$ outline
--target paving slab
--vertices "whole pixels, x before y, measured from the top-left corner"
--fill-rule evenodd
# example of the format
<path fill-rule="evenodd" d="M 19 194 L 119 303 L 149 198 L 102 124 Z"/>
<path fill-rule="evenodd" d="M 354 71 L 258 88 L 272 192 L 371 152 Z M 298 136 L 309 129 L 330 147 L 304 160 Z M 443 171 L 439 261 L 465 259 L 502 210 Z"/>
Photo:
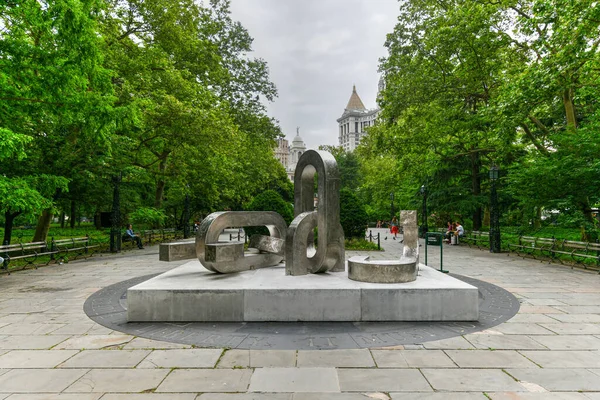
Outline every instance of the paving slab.
<path fill-rule="evenodd" d="M 534 362 L 544 368 L 600 368 L 600 351 L 521 351 L 521 354 Z M 516 366 L 512 368 L 521 368 Z"/>
<path fill-rule="evenodd" d="M 600 391 L 600 381 L 599 376 L 585 369 L 574 369 L 557 368 L 553 369 L 506 369 L 507 373 L 520 381 L 529 382 L 536 384 L 549 391 Z"/>
<path fill-rule="evenodd" d="M 173 392 L 177 393 L 182 392 L 243 392 L 247 391 L 252 371 L 248 370 L 216 370 L 194 369 L 182 369 L 180 370 L 175 370 L 161 383 L 155 392 Z"/>
<path fill-rule="evenodd" d="M 78 350 L 14 350 L 1 356 L 0 357 L 0 368 L 53 368 L 68 359 L 77 354 Z"/>
<path fill-rule="evenodd" d="M 197 398 L 197 394 L 187 393 L 178 393 L 160 394 L 152 393 L 144 394 L 122 393 L 119 394 L 115 393 L 108 393 L 103 396 L 101 400 L 194 400 Z"/>
<path fill-rule="evenodd" d="M 600 324 L 580 323 L 542 323 L 541 326 L 557 334 L 564 335 L 595 335 L 600 334 Z"/>
<path fill-rule="evenodd" d="M 69 323 L 56 330 L 52 331 L 52 334 L 81 335 L 83 335 L 89 332 L 96 324 L 92 323 Z"/>
<path fill-rule="evenodd" d="M 555 332 L 546 328 L 542 325 L 533 323 L 505 323 L 500 325 L 493 327 L 494 330 L 501 333 L 509 335 L 551 335 L 555 333 Z"/>
<path fill-rule="evenodd" d="M 453 368 L 458 366 L 441 350 L 370 350 L 377 364 L 377 368 Z"/>
<path fill-rule="evenodd" d="M 487 393 L 488 396 L 490 396 L 491 400 L 589 400 L 589 397 L 583 394 L 579 393 L 553 393 L 549 392 L 537 393 L 528 393 L 506 392 L 501 393 Z"/>
<path fill-rule="evenodd" d="M 295 393 L 291 395 L 291 400 L 388 400 L 390 397 L 383 393 Z"/>
<path fill-rule="evenodd" d="M 551 317 L 561 322 L 576 323 L 600 323 L 600 314 L 556 314 Z M 548 321 L 541 321 L 544 323 L 552 323 L 554 322 Z"/>
<path fill-rule="evenodd" d="M 426 349 L 475 349 L 475 346 L 468 341 L 462 336 L 441 340 L 428 342 L 424 342 L 423 345 Z"/>
<path fill-rule="evenodd" d="M 475 347 L 479 349 L 513 350 L 522 350 L 545 349 L 545 347 L 528 336 L 522 335 L 497 335 L 475 334 L 474 334 L 464 336 Z"/>
<path fill-rule="evenodd" d="M 292 400 L 292 394 L 288 393 L 279 393 L 275 394 L 269 393 L 205 393 L 199 395 L 195 400 Z M 328 393 L 328 395 L 332 396 L 332 393 Z"/>
<path fill-rule="evenodd" d="M 62 368 L 132 368 L 139 364 L 150 352 L 150 350 L 83 350 L 57 367 Z"/>
<path fill-rule="evenodd" d="M 249 350 L 249 366 L 254 368 L 259 367 L 275 368 L 276 367 L 296 367 L 296 359 L 297 355 L 295 350 Z"/>
<path fill-rule="evenodd" d="M 23 340 L 23 336 L 16 335 L 0 338 L 0 349 L 5 350 L 25 350 L 29 349 L 33 350 L 38 349 L 48 349 L 70 338 L 69 336 L 63 335 L 28 335 L 26 340 Z"/>
<path fill-rule="evenodd" d="M 249 392 L 340 392 L 340 386 L 335 368 L 261 368 L 255 370 L 250 383 Z"/>
<path fill-rule="evenodd" d="M 29 393 L 27 394 L 14 394 L 10 395 L 10 400 L 99 400 L 103 395 L 102 393 L 82 394 L 83 393 L 73 394 L 67 394 L 63 393 L 57 394 L 53 393 L 35 394 Z M 0 398 L 2 398 L 1 394 Z"/>
<path fill-rule="evenodd" d="M 144 338 L 136 337 L 125 345 L 122 349 L 152 349 L 150 350 L 159 349 L 182 349 L 191 348 L 191 345 L 177 343 L 173 343 Z"/>
<path fill-rule="evenodd" d="M 218 349 L 168 349 L 166 350 L 153 350 L 137 367 L 138 369 L 145 368 L 213 368 L 224 350 Z"/>
<path fill-rule="evenodd" d="M 66 392 L 78 392 L 82 393 L 93 392 L 140 392 L 155 389 L 160 384 L 170 371 L 168 370 L 147 370 L 125 369 L 95 369 L 90 371 L 66 389 Z M 70 371 L 66 369 L 63 371 Z"/>
<path fill-rule="evenodd" d="M 68 370 L 46 369 L 13 369 L 8 372 L 0 376 L 0 392 L 7 393 L 44 393 L 61 392 L 74 382 L 88 372 L 88 370 Z"/>
<path fill-rule="evenodd" d="M 56 347 L 56 349 L 99 349 L 124 345 L 133 339 L 133 336 L 127 335 L 116 334 L 114 335 L 89 335 L 70 338 Z"/>
<path fill-rule="evenodd" d="M 391 400 L 484 400 L 489 399 L 482 393 L 470 392 L 454 393 L 445 392 L 441 393 L 390 393 Z"/>
<path fill-rule="evenodd" d="M 552 316 L 541 314 L 517 314 L 505 323 L 555 323 L 559 317 L 563 317 L 568 314 L 552 314 Z"/>
<path fill-rule="evenodd" d="M 0 328 L 0 335 L 45 335 L 65 326 L 65 324 L 41 323 L 12 323 Z"/>
<path fill-rule="evenodd" d="M 548 349 L 553 350 L 600 350 L 600 338 L 587 335 L 555 335 L 551 336 L 535 336 L 531 338 Z"/>
<path fill-rule="evenodd" d="M 368 349 L 346 349 L 342 350 L 331 350 L 309 351 L 298 350 L 297 363 L 298 367 L 336 367 L 340 368 L 347 367 L 375 367 L 375 363 Z"/>
<path fill-rule="evenodd" d="M 399 392 L 406 391 L 411 392 L 420 391 L 427 392 L 432 391 L 432 388 L 419 371 L 414 369 L 339 369 L 338 373 L 341 392 Z"/>
<path fill-rule="evenodd" d="M 223 368 L 227 369 L 234 368 L 248 368 L 250 365 L 250 350 L 230 349 L 226 349 L 224 353 L 221 357 L 216 367 L 217 368 Z"/>
<path fill-rule="evenodd" d="M 435 390 L 440 391 L 473 392 L 472 391 L 482 392 L 495 391 L 526 391 L 525 387 L 521 385 L 501 370 L 497 369 L 422 369 L 421 371 Z"/>
<path fill-rule="evenodd" d="M 446 350 L 446 354 L 461 368 L 540 368 L 517 351 L 509 350 L 498 350 L 494 351 L 478 350 L 473 351 L 467 350 Z"/>

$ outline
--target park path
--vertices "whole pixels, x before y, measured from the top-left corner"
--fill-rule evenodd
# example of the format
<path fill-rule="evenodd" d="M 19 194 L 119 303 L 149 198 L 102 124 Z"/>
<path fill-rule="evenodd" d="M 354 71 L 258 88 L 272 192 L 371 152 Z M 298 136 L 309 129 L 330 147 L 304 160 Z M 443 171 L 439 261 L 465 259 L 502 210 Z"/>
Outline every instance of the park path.
<path fill-rule="evenodd" d="M 81 310 L 85 299 L 100 288 L 134 277 L 166 271 L 185 262 L 166 263 L 158 261 L 158 246 L 112 255 L 98 255 L 90 259 L 0 276 L 0 399 L 21 400 L 309 400 L 428 399 L 432 400 L 509 399 L 547 400 L 560 399 L 600 400 L 600 277 L 597 273 L 459 246 L 444 245 L 444 266 L 452 272 L 496 284 L 512 292 L 522 303 L 519 313 L 509 321 L 486 331 L 419 345 L 381 349 L 314 351 L 201 349 L 183 345 L 132 337 L 96 324 Z M 374 258 L 393 257 L 401 252 L 401 243 L 389 239 L 381 241 L 385 251 Z M 430 266 L 436 267 L 437 253 L 432 250 Z M 347 257 L 364 253 L 348 252 Z"/>

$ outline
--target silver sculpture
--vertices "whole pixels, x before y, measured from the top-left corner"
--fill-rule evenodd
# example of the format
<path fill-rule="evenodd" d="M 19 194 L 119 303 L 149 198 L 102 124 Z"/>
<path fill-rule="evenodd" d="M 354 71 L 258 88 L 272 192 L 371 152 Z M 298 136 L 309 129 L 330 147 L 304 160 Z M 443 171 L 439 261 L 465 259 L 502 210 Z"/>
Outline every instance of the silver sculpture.
<path fill-rule="evenodd" d="M 348 277 L 353 280 L 358 281 L 376 283 L 399 283 L 410 282 L 416 280 L 418 272 L 419 255 L 417 218 L 416 211 L 401 211 L 400 222 L 403 227 L 403 237 L 404 245 L 403 254 L 399 260 L 375 260 L 371 261 L 368 256 L 359 256 L 353 257 L 348 260 Z"/>
<path fill-rule="evenodd" d="M 215 212 L 206 217 L 199 226 L 196 238 L 196 253 L 201 264 L 208 270 L 221 273 L 230 273 L 268 267 L 279 264 L 283 259 L 283 240 L 286 230 L 286 223 L 280 215 L 274 212 L 266 212 L 254 211 L 240 212 L 228 211 L 226 212 Z M 244 252 L 244 242 L 218 242 L 221 232 L 228 227 L 246 227 L 248 226 L 266 226 L 269 230 L 271 236 L 255 235 L 250 242 L 258 248 Z"/>
<path fill-rule="evenodd" d="M 336 160 L 330 153 L 323 151 L 308 150 L 300 158 L 295 169 L 294 182 L 294 211 L 295 217 L 287 231 L 285 245 L 286 275 L 302 275 L 329 271 L 336 272 L 345 271 L 344 248 L 344 235 L 340 220 L 340 179 Z M 314 183 L 315 173 L 317 177 L 317 189 L 318 209 L 314 212 Z M 313 233 L 314 228 L 318 229 L 317 247 L 314 246 Z"/>

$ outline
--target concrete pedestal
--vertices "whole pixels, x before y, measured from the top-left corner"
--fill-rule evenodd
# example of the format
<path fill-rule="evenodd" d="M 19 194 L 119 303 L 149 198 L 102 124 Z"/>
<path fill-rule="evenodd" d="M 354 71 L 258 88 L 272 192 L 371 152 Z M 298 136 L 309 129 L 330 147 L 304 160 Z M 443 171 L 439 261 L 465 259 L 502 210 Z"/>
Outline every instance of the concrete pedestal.
<path fill-rule="evenodd" d="M 167 321 L 171 322 L 246 321 L 472 321 L 478 319 L 478 288 L 422 265 L 416 281 L 398 284 L 379 284 L 353 281 L 347 278 L 346 272 L 340 272 L 299 276 L 285 276 L 285 265 L 231 274 L 216 274 L 204 269 L 198 261 L 194 260 L 127 290 L 128 321 Z"/>
<path fill-rule="evenodd" d="M 194 239 L 189 239 L 191 240 L 185 241 L 165 243 L 160 244 L 159 249 L 159 261 L 178 261 L 196 258 L 196 248 Z"/>

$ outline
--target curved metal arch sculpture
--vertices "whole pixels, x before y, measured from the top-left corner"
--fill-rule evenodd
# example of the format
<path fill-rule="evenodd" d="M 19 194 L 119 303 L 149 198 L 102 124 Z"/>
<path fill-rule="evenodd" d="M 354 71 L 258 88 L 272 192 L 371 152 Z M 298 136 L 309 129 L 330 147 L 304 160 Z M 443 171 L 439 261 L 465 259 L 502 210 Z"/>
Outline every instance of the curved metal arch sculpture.
<path fill-rule="evenodd" d="M 231 273 L 273 266 L 279 264 L 285 256 L 279 252 L 244 253 L 244 242 L 218 242 L 219 234 L 228 227 L 266 226 L 270 233 L 271 240 L 282 242 L 286 232 L 286 224 L 283 218 L 276 212 L 248 211 L 226 211 L 212 213 L 203 220 L 199 227 L 196 237 L 196 253 L 201 264 L 208 270 L 221 273 Z M 283 247 L 281 242 L 279 247 Z"/>
<path fill-rule="evenodd" d="M 295 218 L 290 225 L 287 231 L 285 246 L 286 268 L 286 275 L 302 275 L 330 271 L 345 271 L 344 246 L 344 235 L 340 220 L 340 178 L 336 160 L 330 153 L 323 151 L 308 150 L 300 158 L 295 169 L 294 184 L 294 210 Z M 317 174 L 318 209 L 314 212 L 314 179 Z M 313 246 L 313 232 L 314 227 L 318 228 L 317 249 Z"/>

